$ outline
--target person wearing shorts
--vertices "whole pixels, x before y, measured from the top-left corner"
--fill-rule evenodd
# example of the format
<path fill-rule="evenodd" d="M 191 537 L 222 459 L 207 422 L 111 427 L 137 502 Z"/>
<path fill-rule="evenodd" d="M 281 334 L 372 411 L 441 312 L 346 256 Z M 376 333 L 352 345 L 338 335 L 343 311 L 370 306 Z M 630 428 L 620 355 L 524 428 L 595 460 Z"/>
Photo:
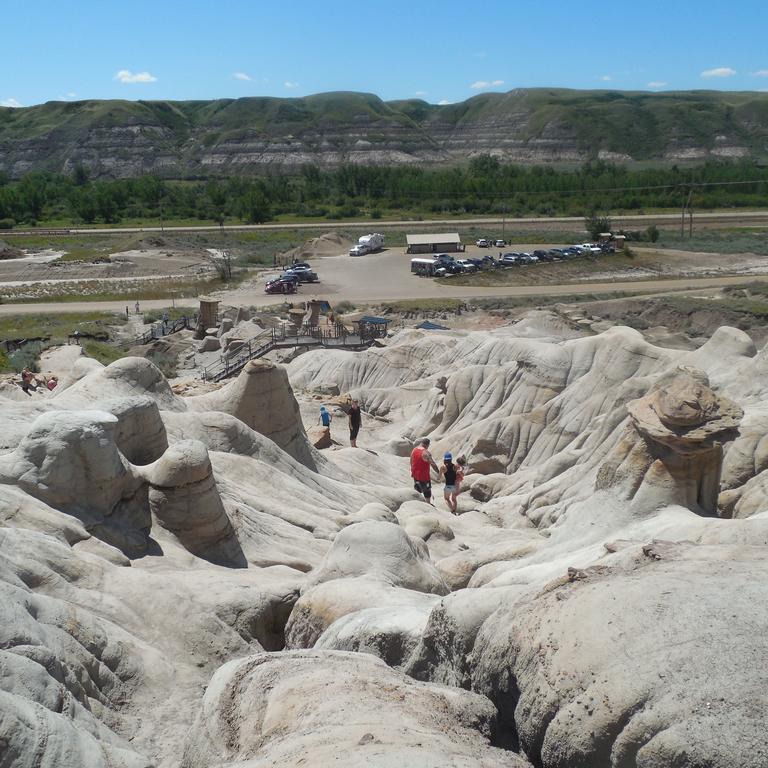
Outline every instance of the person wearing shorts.
<path fill-rule="evenodd" d="M 414 481 L 414 489 L 418 492 L 423 495 L 426 501 L 431 504 L 431 478 L 430 469 L 434 469 L 435 472 L 439 474 L 439 469 L 428 450 L 430 442 L 429 438 L 423 438 L 418 441 L 411 453 L 410 459 L 411 475 Z"/>
<path fill-rule="evenodd" d="M 361 425 L 361 413 L 358 401 L 353 399 L 348 415 L 350 443 L 350 447 L 356 447 L 356 441 Z"/>
<path fill-rule="evenodd" d="M 452 514 L 457 514 L 456 486 L 457 480 L 457 467 L 453 462 L 451 452 L 445 452 L 443 463 L 440 469 L 440 475 L 444 480 L 444 498 Z"/>
<path fill-rule="evenodd" d="M 465 477 L 467 465 L 467 460 L 464 455 L 460 455 L 456 460 L 456 477 L 455 490 L 453 496 L 454 506 L 456 506 L 458 497 L 461 491 L 462 483 Z"/>

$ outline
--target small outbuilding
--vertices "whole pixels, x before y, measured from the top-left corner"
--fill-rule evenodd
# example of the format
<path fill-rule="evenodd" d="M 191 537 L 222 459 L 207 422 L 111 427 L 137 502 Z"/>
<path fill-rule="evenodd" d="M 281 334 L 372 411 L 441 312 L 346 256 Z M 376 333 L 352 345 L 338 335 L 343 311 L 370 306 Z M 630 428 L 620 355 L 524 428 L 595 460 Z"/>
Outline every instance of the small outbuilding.
<path fill-rule="evenodd" d="M 464 250 L 459 233 L 436 233 L 434 234 L 406 234 L 407 246 L 407 253 L 411 254 L 418 253 L 459 252 Z"/>
<path fill-rule="evenodd" d="M 383 338 L 387 336 L 389 320 L 385 318 L 365 315 L 352 322 L 361 338 Z"/>

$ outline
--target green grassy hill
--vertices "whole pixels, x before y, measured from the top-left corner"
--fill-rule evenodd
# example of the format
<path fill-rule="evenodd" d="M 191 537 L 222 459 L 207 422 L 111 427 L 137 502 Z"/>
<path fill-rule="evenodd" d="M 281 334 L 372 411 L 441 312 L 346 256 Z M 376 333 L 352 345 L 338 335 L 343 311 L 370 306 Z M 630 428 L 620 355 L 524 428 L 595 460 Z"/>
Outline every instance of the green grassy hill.
<path fill-rule="evenodd" d="M 503 93 L 480 94 L 460 103 L 438 106 L 416 99 L 385 102 L 373 94 L 338 92 L 291 99 L 265 97 L 206 101 L 101 101 L 53 102 L 21 109 L 0 108 L 0 170 L 14 177 L 33 169 L 66 171 L 78 162 L 90 168 L 94 175 L 130 176 L 151 172 L 178 178 L 262 172 L 265 168 L 311 162 L 326 166 L 347 162 L 380 164 L 415 163 L 428 164 L 456 162 L 479 152 L 490 152 L 509 162 L 535 163 L 582 161 L 600 156 L 631 162 L 673 162 L 725 157 L 768 158 L 768 93 L 702 91 L 657 93 L 552 89 L 522 89 Z"/>

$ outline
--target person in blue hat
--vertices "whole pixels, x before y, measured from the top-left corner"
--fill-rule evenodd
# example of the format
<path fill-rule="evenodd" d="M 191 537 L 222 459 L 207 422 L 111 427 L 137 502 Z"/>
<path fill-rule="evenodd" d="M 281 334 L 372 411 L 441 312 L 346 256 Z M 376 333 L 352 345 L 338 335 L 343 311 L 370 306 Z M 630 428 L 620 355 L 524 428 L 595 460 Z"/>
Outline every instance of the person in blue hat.
<path fill-rule="evenodd" d="M 329 428 L 331 423 L 332 417 L 329 411 L 324 406 L 320 406 L 320 416 L 319 420 L 322 426 Z"/>
<path fill-rule="evenodd" d="M 457 514 L 456 482 L 457 476 L 457 469 L 453 462 L 452 453 L 446 452 L 443 458 L 443 463 L 440 468 L 440 475 L 444 480 L 444 498 L 452 514 Z"/>

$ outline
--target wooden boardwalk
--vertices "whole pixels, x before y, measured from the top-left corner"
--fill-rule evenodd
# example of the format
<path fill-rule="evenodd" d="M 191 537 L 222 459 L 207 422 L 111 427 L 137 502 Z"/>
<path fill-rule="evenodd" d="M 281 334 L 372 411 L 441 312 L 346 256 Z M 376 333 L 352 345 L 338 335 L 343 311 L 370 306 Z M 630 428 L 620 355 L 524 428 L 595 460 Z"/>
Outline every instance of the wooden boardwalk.
<path fill-rule="evenodd" d="M 304 347 L 311 348 L 360 350 L 368 347 L 378 338 L 386 334 L 373 329 L 368 328 L 359 333 L 350 333 L 343 324 L 325 328 L 305 325 L 300 328 L 292 329 L 280 328 L 265 332 L 245 342 L 234 351 L 222 356 L 220 360 L 204 369 L 201 375 L 205 381 L 219 381 L 240 372 L 250 360 L 257 359 L 275 349 Z"/>

